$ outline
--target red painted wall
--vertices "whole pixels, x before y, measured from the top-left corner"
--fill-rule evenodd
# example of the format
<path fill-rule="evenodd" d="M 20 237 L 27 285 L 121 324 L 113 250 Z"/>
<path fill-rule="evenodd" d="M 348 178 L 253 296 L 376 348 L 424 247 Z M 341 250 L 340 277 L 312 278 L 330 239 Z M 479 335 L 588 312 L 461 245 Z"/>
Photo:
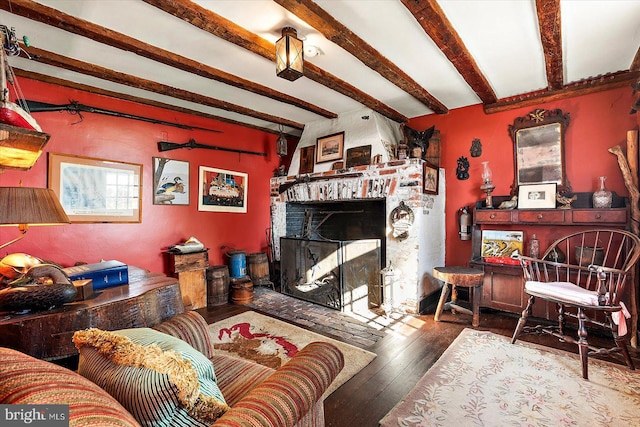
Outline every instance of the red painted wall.
<path fill-rule="evenodd" d="M 471 253 L 471 241 L 461 241 L 457 236 L 457 224 L 456 217 L 458 209 L 466 205 L 474 206 L 477 201 L 484 198 L 484 193 L 480 192 L 482 161 L 489 161 L 496 187 L 493 195 L 508 195 L 514 178 L 513 144 L 507 129 L 516 117 L 523 116 L 535 109 L 560 109 L 571 116 L 565 139 L 566 173 L 574 192 L 588 192 L 597 190 L 598 176 L 607 175 L 606 187 L 622 196 L 628 196 L 617 161 L 617 157 L 607 151 L 611 146 L 619 145 L 626 150 L 626 134 L 628 130 L 638 129 L 640 115 L 629 115 L 633 98 L 631 88 L 620 88 L 612 90 L 494 114 L 485 114 L 479 105 L 454 110 L 445 115 L 429 115 L 413 119 L 408 123 L 411 128 L 422 130 L 434 125 L 441 133 L 441 167 L 445 167 L 446 183 L 446 265 L 464 265 L 469 261 Z M 457 159 L 461 156 L 468 157 L 470 165 L 470 179 L 462 181 L 456 178 Z M 475 158 L 470 156 L 471 141 L 478 137 L 482 144 L 482 156 Z"/>
<path fill-rule="evenodd" d="M 265 251 L 267 247 L 266 231 L 270 221 L 269 196 L 269 179 L 280 162 L 275 153 L 276 135 L 239 126 L 102 96 L 22 78 L 20 84 L 26 99 L 65 105 L 71 99 L 90 106 L 172 122 L 220 130 L 224 133 L 182 129 L 128 119 L 88 113 L 83 115 L 83 119 L 65 112 L 33 113 L 43 130 L 51 135 L 46 151 L 143 164 L 142 222 L 134 224 L 74 224 L 52 227 L 31 227 L 23 240 L 3 249 L 1 254 L 24 252 L 68 266 L 78 261 L 92 262 L 114 259 L 154 271 L 166 271 L 163 251 L 170 245 L 181 243 L 191 236 L 198 238 L 209 250 L 210 265 L 228 263 L 221 246 L 227 246 L 252 252 Z M 198 166 L 205 166 L 248 173 L 248 210 L 246 214 L 207 212 L 198 212 Z M 190 206 L 153 205 L 153 156 L 189 161 L 190 175 Z M 0 174 L 0 186 L 47 186 L 47 155 L 43 154 L 30 171 L 5 171 Z M 164 140 L 179 143 L 187 142 L 191 138 L 206 144 L 267 153 L 266 157 L 203 149 L 157 152 L 157 141 Z M 11 240 L 19 234 L 16 227 L 0 227 L 0 243 Z"/>

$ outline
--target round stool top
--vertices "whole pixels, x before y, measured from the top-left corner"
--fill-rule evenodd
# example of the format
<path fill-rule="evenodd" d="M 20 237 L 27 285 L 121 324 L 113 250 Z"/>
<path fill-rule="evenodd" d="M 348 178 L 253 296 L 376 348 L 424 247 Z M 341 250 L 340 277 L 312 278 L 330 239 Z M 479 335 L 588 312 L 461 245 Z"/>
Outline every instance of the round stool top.
<path fill-rule="evenodd" d="M 484 276 L 484 271 L 474 268 L 459 266 L 451 266 L 449 267 L 435 267 L 433 270 L 433 276 L 438 279 L 457 286 L 468 287 L 480 286 L 482 284 Z"/>

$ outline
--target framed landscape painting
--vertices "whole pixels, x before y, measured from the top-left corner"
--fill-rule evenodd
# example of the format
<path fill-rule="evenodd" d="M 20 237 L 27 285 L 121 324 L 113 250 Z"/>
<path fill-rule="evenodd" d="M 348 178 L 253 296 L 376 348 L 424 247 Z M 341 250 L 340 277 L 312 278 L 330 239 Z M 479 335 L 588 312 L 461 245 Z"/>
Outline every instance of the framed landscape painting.
<path fill-rule="evenodd" d="M 316 163 L 329 162 L 327 161 L 339 160 L 343 158 L 344 142 L 344 132 L 338 133 L 322 137 L 317 139 L 316 158 Z"/>
<path fill-rule="evenodd" d="M 226 170 L 200 166 L 199 171 L 200 178 L 199 185 L 198 210 L 201 211 L 247 213 L 247 187 L 248 175 L 244 173 Z"/>
<path fill-rule="evenodd" d="M 64 210 L 72 223 L 90 223 L 101 222 L 136 223 L 141 221 L 142 165 L 131 163 L 55 153 L 49 153 L 48 164 L 48 187 L 54 191 L 58 197 Z"/>

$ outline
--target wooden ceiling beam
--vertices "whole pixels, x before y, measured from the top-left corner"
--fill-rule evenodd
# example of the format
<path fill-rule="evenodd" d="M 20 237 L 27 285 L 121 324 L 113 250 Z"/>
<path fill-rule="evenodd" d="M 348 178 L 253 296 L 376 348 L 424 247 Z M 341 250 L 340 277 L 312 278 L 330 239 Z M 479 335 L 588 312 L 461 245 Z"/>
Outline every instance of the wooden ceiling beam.
<path fill-rule="evenodd" d="M 497 97 L 488 81 L 467 49 L 461 38 L 446 16 L 436 0 L 401 0 L 405 7 L 410 11 L 426 33 L 450 61 L 484 104 L 489 104 L 497 101 Z"/>
<path fill-rule="evenodd" d="M 28 51 L 34 61 L 101 79 L 179 99 L 252 117 L 269 122 L 283 125 L 302 130 L 305 125 L 300 123 L 257 111 L 221 100 L 202 95 L 149 80 L 114 71 L 97 65 L 91 64 L 31 46 Z"/>
<path fill-rule="evenodd" d="M 8 2 L 0 2 L 0 8 L 14 14 L 64 30 L 122 50 L 132 52 L 138 55 L 199 76 L 216 81 L 312 112 L 327 118 L 336 118 L 337 114 L 267 87 L 231 74 L 207 65 L 148 44 L 128 36 L 35 2 L 26 0 L 12 0 Z"/>
<path fill-rule="evenodd" d="M 622 71 L 623 72 L 612 73 L 583 80 L 565 85 L 562 89 L 556 90 L 547 89 L 543 90 L 501 99 L 495 103 L 484 106 L 484 111 L 488 114 L 500 112 L 528 106 L 532 106 L 564 99 L 631 85 L 635 81 L 640 77 L 640 72 Z"/>
<path fill-rule="evenodd" d="M 21 77 L 70 88 L 81 91 L 122 100 L 178 112 L 203 118 L 236 125 L 278 135 L 279 131 L 226 118 L 190 109 L 130 95 L 112 91 L 55 77 L 17 68 L 13 68 L 16 75 Z M 287 134 L 292 137 L 298 138 L 300 136 Z"/>
<path fill-rule="evenodd" d="M 275 47 L 273 43 L 245 29 L 217 14 L 189 0 L 143 0 L 143 1 L 218 37 L 263 57 L 275 63 Z M 346 82 L 310 63 L 305 61 L 304 68 L 304 76 L 324 86 L 344 95 L 389 118 L 401 123 L 407 122 L 409 118 L 405 116 Z"/>
<path fill-rule="evenodd" d="M 278 4 L 286 9 L 320 32 L 326 38 L 344 49 L 367 66 L 438 114 L 444 114 L 448 113 L 448 108 L 396 65 L 320 7 L 311 0 L 273 0 Z"/>
<path fill-rule="evenodd" d="M 558 90 L 562 89 L 564 84 L 563 71 L 563 59 L 561 29 L 561 23 L 560 0 L 535 0 L 540 34 L 545 60 L 546 72 L 548 88 L 552 90 Z"/>

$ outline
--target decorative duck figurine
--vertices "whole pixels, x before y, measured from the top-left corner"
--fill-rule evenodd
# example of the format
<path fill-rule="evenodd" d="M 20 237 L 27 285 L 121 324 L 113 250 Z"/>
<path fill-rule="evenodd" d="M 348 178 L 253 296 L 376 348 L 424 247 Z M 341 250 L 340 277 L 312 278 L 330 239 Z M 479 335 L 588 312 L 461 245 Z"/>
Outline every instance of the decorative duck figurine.
<path fill-rule="evenodd" d="M 510 200 L 504 201 L 498 206 L 498 209 L 506 209 L 504 210 L 512 209 L 516 208 L 518 203 L 518 196 L 514 195 Z"/>
<path fill-rule="evenodd" d="M 558 208 L 561 209 L 571 209 L 571 203 L 577 200 L 577 195 L 575 195 L 571 197 L 564 196 L 558 193 L 557 195 L 556 193 L 556 201 L 562 205 Z"/>

